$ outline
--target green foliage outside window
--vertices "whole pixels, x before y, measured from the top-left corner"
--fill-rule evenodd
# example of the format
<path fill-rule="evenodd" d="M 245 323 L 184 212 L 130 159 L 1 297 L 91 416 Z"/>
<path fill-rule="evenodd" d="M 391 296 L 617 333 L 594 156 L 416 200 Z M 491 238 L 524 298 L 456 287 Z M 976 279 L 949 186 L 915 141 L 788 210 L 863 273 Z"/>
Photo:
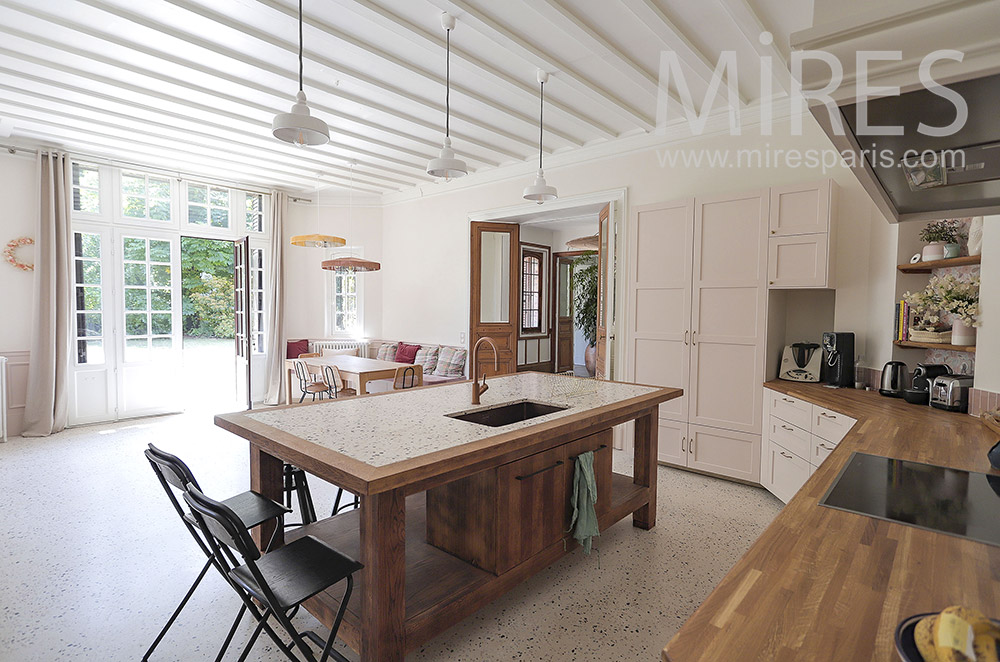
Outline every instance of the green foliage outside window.
<path fill-rule="evenodd" d="M 181 241 L 182 269 L 181 275 L 183 332 L 185 336 L 224 338 L 234 338 L 233 250 L 231 242 L 190 237 L 183 237 Z"/>

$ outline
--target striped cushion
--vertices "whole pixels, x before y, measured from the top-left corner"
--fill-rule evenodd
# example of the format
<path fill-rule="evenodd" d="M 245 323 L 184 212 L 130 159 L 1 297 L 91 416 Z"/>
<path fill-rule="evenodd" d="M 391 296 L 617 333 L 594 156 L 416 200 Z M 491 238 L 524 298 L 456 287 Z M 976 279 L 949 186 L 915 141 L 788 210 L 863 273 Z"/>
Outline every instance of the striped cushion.
<path fill-rule="evenodd" d="M 467 350 L 449 347 L 441 347 L 436 368 L 432 374 L 442 376 L 463 376 L 466 360 Z"/>
<path fill-rule="evenodd" d="M 394 361 L 398 346 L 398 343 L 383 343 L 378 350 L 376 358 L 379 360 L 388 361 Z"/>
<path fill-rule="evenodd" d="M 414 362 L 416 364 L 422 365 L 424 375 L 429 375 L 433 373 L 438 363 L 440 347 L 435 346 L 422 347 L 417 352 Z"/>

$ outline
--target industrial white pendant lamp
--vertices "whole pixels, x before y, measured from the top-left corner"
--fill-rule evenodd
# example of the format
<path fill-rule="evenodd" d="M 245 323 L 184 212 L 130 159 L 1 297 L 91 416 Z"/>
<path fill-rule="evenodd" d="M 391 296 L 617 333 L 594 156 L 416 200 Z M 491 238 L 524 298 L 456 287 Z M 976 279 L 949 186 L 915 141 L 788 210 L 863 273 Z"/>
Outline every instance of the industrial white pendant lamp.
<path fill-rule="evenodd" d="M 299 69 L 299 90 L 296 96 L 296 101 L 292 106 L 290 112 L 277 114 L 272 123 L 272 134 L 278 139 L 298 146 L 326 144 L 330 140 L 328 126 L 323 120 L 311 116 L 303 86 L 303 37 L 302 0 L 299 0 L 299 49 L 298 53 Z"/>
<path fill-rule="evenodd" d="M 533 184 L 525 188 L 523 194 L 523 199 L 534 201 L 538 204 L 548 201 L 554 200 L 558 197 L 555 187 L 547 185 L 542 167 L 543 147 L 543 119 L 544 97 L 544 85 L 548 80 L 548 73 L 540 69 L 537 72 L 537 78 L 540 88 L 539 138 L 539 167 Z"/>
<path fill-rule="evenodd" d="M 450 133 L 450 32 L 455 28 L 456 22 L 454 17 L 446 12 L 441 15 L 442 26 L 446 31 L 447 41 L 446 80 L 446 134 L 442 148 L 437 158 L 431 159 L 428 163 L 426 172 L 433 177 L 442 177 L 448 179 L 460 177 L 468 174 L 468 168 L 465 162 L 457 158 L 451 146 Z"/>

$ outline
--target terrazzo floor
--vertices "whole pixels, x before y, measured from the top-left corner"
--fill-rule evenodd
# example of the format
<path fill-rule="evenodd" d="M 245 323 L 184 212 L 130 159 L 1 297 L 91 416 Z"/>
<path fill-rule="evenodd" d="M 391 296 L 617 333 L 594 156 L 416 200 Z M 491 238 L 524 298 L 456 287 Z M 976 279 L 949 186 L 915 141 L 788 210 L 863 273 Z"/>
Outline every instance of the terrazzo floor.
<path fill-rule="evenodd" d="M 141 451 L 150 441 L 185 458 L 208 494 L 230 495 L 248 487 L 248 455 L 244 441 L 212 426 L 210 417 L 186 415 L 79 428 L 44 439 L 13 439 L 0 446 L 0 536 L 0 661 L 138 660 L 205 561 L 173 512 Z M 634 528 L 624 519 L 594 542 L 599 553 L 585 558 L 577 550 L 410 655 L 407 660 L 436 661 L 548 660 L 573 661 L 657 660 L 663 646 L 780 510 L 780 501 L 761 489 L 662 467 L 658 468 L 658 525 L 649 533 Z M 240 603 L 216 573 L 211 571 L 151 660 L 212 660 Z M 316 479 L 310 482 L 318 511 L 332 504 L 335 488 Z M 261 661 L 286 660 L 262 637 L 248 659 Z M 293 619 L 300 630 L 318 626 L 304 611 Z M 241 646 L 254 626 L 246 620 L 235 641 Z M 616 456 L 616 470 L 629 472 L 630 459 Z M 236 660 L 240 647 L 233 647 L 225 659 Z M 340 645 L 351 660 L 357 656 Z"/>

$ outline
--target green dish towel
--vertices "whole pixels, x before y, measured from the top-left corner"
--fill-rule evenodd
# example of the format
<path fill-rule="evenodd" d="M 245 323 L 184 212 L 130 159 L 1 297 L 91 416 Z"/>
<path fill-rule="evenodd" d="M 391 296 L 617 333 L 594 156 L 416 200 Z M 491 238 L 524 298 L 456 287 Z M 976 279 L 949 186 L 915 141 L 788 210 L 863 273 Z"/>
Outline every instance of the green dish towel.
<path fill-rule="evenodd" d="M 590 451 L 580 454 L 575 461 L 573 492 L 571 502 L 573 511 L 570 527 L 573 537 L 582 545 L 584 553 L 590 555 L 593 536 L 600 536 L 598 521 L 595 506 L 598 496 L 593 464 L 594 458 L 594 452 Z"/>

